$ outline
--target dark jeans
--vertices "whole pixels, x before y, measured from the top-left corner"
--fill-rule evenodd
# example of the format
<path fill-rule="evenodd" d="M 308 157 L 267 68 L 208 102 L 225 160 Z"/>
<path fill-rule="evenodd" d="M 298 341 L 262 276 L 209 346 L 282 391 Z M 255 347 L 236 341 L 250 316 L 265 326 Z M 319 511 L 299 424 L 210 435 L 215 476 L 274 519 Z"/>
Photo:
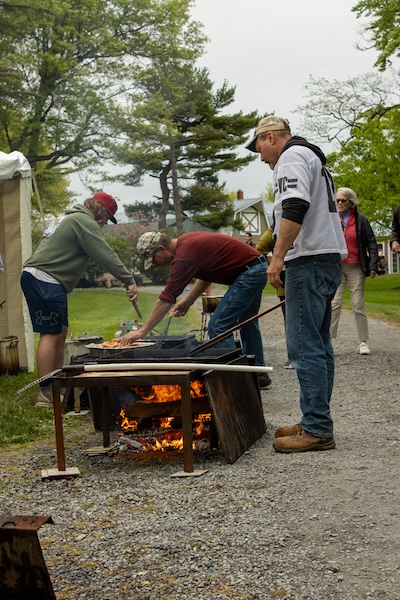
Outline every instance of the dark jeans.
<path fill-rule="evenodd" d="M 260 306 L 262 293 L 267 281 L 266 270 L 268 265 L 265 261 L 260 263 L 242 272 L 229 287 L 216 309 L 209 323 L 208 328 L 209 337 L 212 338 L 254 315 L 258 313 Z M 243 350 L 246 355 L 255 355 L 256 364 L 265 365 L 264 359 L 261 336 L 257 319 L 240 329 Z M 220 343 L 220 347 L 235 348 L 235 343 L 232 335 L 226 340 Z"/>

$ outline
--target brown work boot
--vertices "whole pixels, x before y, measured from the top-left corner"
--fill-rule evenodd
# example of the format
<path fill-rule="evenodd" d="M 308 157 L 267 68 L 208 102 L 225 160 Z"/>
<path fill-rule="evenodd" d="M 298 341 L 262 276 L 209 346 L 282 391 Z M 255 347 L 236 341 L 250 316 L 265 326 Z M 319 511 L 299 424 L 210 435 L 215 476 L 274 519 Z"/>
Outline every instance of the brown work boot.
<path fill-rule="evenodd" d="M 302 430 L 294 435 L 276 438 L 273 444 L 276 451 L 284 453 L 300 452 L 304 451 L 321 450 L 327 450 L 335 448 L 335 442 L 333 438 L 327 438 L 317 437 L 310 433 Z"/>
<path fill-rule="evenodd" d="M 260 373 L 258 376 L 260 389 L 264 389 L 270 386 L 272 382 L 271 378 L 269 377 L 268 373 Z"/>
<path fill-rule="evenodd" d="M 286 426 L 278 428 L 275 432 L 275 438 L 290 436 L 294 435 L 298 433 L 302 430 L 302 423 L 298 423 L 292 426 Z"/>

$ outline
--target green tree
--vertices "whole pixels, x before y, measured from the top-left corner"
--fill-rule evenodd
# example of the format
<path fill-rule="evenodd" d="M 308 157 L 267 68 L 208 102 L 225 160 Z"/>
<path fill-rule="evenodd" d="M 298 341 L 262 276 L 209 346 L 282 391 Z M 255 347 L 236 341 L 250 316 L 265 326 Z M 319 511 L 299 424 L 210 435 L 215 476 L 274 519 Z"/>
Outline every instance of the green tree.
<path fill-rule="evenodd" d="M 385 234 L 389 229 L 394 211 L 399 202 L 400 194 L 400 142 L 398 132 L 400 125 L 400 113 L 397 109 L 386 112 L 380 119 L 367 119 L 358 123 L 357 132 L 349 142 L 343 146 L 341 152 L 328 155 L 328 163 L 334 173 L 335 183 L 338 187 L 342 186 L 354 189 L 359 197 L 362 211 L 374 225 L 375 234 Z"/>
<path fill-rule="evenodd" d="M 107 144 L 111 136 L 117 137 L 120 131 L 118 123 L 110 118 L 135 86 L 138 69 L 146 67 L 159 56 L 176 56 L 196 53 L 204 41 L 198 24 L 190 21 L 191 0 L 44 0 L 30 0 L 29 4 L 15 0 L 5 0 L 0 3 L 0 67 L 7 80 L 7 85 L 0 85 L 0 144 L 4 151 L 18 150 L 24 153 L 33 167 L 42 162 L 46 169 L 62 167 L 64 173 L 100 164 L 110 157 Z"/>
<path fill-rule="evenodd" d="M 190 187 L 183 200 L 182 206 L 185 211 L 189 212 L 192 220 L 202 225 L 215 230 L 231 225 L 239 231 L 243 229 L 243 224 L 241 219 L 233 219 L 234 215 L 234 210 L 233 201 L 229 196 L 222 188 L 222 186 L 209 186 L 196 184 Z"/>
<path fill-rule="evenodd" d="M 158 217 L 161 207 L 161 202 L 151 202 L 149 203 L 137 201 L 129 205 L 124 205 L 125 213 L 128 217 L 132 223 L 137 223 L 142 225 L 148 227 L 155 224 L 158 219 Z"/>
<path fill-rule="evenodd" d="M 176 217 L 176 225 L 178 233 L 182 232 L 183 213 L 182 199 L 186 191 L 194 184 L 204 186 L 204 192 L 212 194 L 215 201 L 214 189 L 219 190 L 218 173 L 222 171 L 236 171 L 253 160 L 253 156 L 239 157 L 234 150 L 237 146 L 244 144 L 249 130 L 257 119 L 257 113 L 227 115 L 225 110 L 234 100 L 235 89 L 225 82 L 222 87 L 214 91 L 207 69 L 198 69 L 193 66 L 193 60 L 178 60 L 174 58 L 166 61 L 165 56 L 142 75 L 141 93 L 132 97 L 131 110 L 125 113 L 126 144 L 115 149 L 119 164 L 131 167 L 130 173 L 116 177 L 128 185 L 138 186 L 146 173 L 160 181 L 161 207 L 159 218 L 159 229 L 166 229 L 166 216 L 172 201 Z M 220 196 L 224 204 L 225 198 Z"/>
<path fill-rule="evenodd" d="M 373 224 L 376 233 L 384 233 L 389 228 L 394 208 L 398 205 L 400 191 L 398 161 L 399 154 L 398 129 L 400 122 L 400 75 L 392 70 L 389 77 L 378 73 L 372 73 L 347 80 L 330 82 L 325 79 L 311 79 L 306 88 L 310 99 L 306 105 L 298 109 L 303 115 L 302 127 L 307 138 L 318 143 L 325 142 L 335 149 L 328 157 L 328 163 L 334 175 L 336 185 L 353 188 L 360 197 L 362 210 Z"/>
<path fill-rule="evenodd" d="M 385 70 L 391 63 L 391 56 L 400 57 L 400 4 L 399 0 L 361 0 L 351 9 L 359 18 L 363 16 L 368 17 L 368 24 L 363 27 L 368 38 L 367 43 L 369 47 L 373 46 L 379 53 L 376 65 L 380 70 Z"/>
<path fill-rule="evenodd" d="M 260 197 L 264 202 L 273 203 L 274 201 L 274 188 L 272 183 L 268 183 L 266 187 L 265 191 L 264 191 L 260 193 Z"/>
<path fill-rule="evenodd" d="M 390 70 L 389 75 L 373 72 L 348 79 L 344 81 L 336 80 L 330 81 L 325 78 L 315 78 L 311 77 L 305 87 L 308 100 L 304 106 L 296 107 L 303 117 L 301 127 L 309 138 L 321 143 L 333 143 L 340 148 L 356 135 L 360 127 L 364 128 L 366 121 L 378 120 L 391 110 L 396 110 L 400 105 L 400 74 L 394 70 Z"/>

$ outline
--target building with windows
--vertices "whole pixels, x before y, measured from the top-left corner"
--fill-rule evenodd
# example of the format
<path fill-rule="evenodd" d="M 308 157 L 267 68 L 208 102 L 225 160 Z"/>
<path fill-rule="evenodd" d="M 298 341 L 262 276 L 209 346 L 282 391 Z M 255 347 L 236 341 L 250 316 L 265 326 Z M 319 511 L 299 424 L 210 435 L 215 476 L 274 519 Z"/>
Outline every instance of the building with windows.
<path fill-rule="evenodd" d="M 244 194 L 242 190 L 238 190 L 236 200 L 234 201 L 235 219 L 240 219 L 244 226 L 242 231 L 238 231 L 232 227 L 222 229 L 221 232 L 239 238 L 243 238 L 245 232 L 252 233 L 252 241 L 256 244 L 263 233 L 272 225 L 273 213 L 273 203 L 264 201 L 260 198 L 255 198 L 245 199 Z"/>

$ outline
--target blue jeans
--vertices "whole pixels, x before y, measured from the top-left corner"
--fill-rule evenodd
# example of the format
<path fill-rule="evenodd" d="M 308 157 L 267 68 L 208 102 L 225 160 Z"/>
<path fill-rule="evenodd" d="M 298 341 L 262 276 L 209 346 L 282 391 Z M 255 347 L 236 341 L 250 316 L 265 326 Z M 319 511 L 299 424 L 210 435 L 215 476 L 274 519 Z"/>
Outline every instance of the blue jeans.
<path fill-rule="evenodd" d="M 341 259 L 339 254 L 326 254 L 295 259 L 286 263 L 285 293 L 286 297 L 286 338 L 289 361 L 296 370 L 300 386 L 300 406 L 302 413 L 302 425 L 304 430 L 316 436 L 329 438 L 333 436 L 333 423 L 330 413 L 330 403 L 334 378 L 334 360 L 332 344 L 330 339 L 331 303 L 341 279 Z"/>
<path fill-rule="evenodd" d="M 257 314 L 260 307 L 262 293 L 267 281 L 266 269 L 268 263 L 259 261 L 260 263 L 243 271 L 230 286 L 218 305 L 209 322 L 208 329 L 209 338 L 212 338 L 226 331 L 237 324 Z M 261 335 L 257 319 L 250 323 L 240 328 L 243 350 L 246 355 L 255 355 L 256 364 L 265 365 L 263 352 Z M 235 348 L 233 334 L 230 337 L 216 345 L 220 347 Z"/>

